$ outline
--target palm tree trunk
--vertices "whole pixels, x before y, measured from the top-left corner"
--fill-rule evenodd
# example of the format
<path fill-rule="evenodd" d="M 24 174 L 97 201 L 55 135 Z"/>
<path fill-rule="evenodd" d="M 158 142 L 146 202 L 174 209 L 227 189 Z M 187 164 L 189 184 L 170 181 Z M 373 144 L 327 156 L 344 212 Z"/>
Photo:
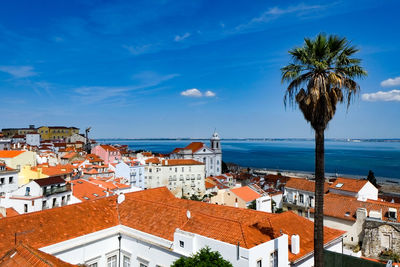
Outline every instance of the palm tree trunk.
<path fill-rule="evenodd" d="M 315 181 L 316 179 L 315 188 L 315 205 L 314 228 L 314 267 L 323 267 L 324 263 L 323 248 L 324 250 L 323 231 L 323 217 L 324 185 L 325 181 L 324 164 L 324 129 L 315 129 Z"/>

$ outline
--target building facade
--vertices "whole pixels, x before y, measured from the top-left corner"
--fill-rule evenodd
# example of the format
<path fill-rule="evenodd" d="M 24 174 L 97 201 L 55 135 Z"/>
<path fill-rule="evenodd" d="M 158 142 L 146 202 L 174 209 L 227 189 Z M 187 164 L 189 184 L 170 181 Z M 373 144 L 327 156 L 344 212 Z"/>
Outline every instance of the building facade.
<path fill-rule="evenodd" d="M 34 180 L 14 191 L 6 194 L 0 199 L 0 206 L 7 208 L 14 208 L 19 214 L 34 212 L 52 208 L 64 206 L 70 204 L 72 192 L 69 185 L 60 177 L 52 177 L 50 178 L 45 178 Z"/>
<path fill-rule="evenodd" d="M 0 161 L 0 196 L 18 189 L 18 171 L 9 167 L 7 167 L 5 163 Z"/>
<path fill-rule="evenodd" d="M 205 166 L 206 176 L 216 176 L 221 175 L 222 171 L 222 151 L 220 137 L 215 131 L 210 140 L 210 148 L 201 142 L 193 142 L 184 148 L 176 148 L 170 155 L 170 159 L 191 159 L 202 162 L 206 165 Z"/>
<path fill-rule="evenodd" d="M 37 129 L 37 131 L 40 135 L 42 140 L 58 140 L 65 139 L 73 135 L 74 134 L 79 134 L 79 128 L 74 127 L 56 126 L 42 126 Z"/>
<path fill-rule="evenodd" d="M 165 159 L 158 160 L 156 157 L 156 160 L 151 159 L 147 161 L 147 165 L 145 166 L 144 189 L 162 187 L 166 186 L 175 196 L 180 197 L 184 196 L 189 197 L 193 195 L 202 196 L 205 194 L 205 167 L 204 163 L 189 159 Z"/>

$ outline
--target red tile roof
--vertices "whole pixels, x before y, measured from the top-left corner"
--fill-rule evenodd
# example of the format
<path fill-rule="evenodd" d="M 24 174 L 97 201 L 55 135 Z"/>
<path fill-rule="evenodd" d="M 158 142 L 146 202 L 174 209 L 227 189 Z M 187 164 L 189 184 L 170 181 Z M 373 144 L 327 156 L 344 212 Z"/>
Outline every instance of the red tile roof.
<path fill-rule="evenodd" d="M 69 153 L 68 153 L 61 157 L 63 159 L 70 159 L 78 155 L 76 152 L 71 152 Z"/>
<path fill-rule="evenodd" d="M 77 265 L 73 265 L 60 260 L 54 256 L 33 248 L 27 245 L 20 243 L 7 252 L 5 254 L 0 260 L 0 265 L 5 267 L 10 266 L 10 267 L 21 266 L 28 267 L 33 266 L 37 267 L 56 266 L 62 267 L 79 266 Z"/>
<path fill-rule="evenodd" d="M 315 181 L 313 181 L 303 178 L 292 178 L 291 176 L 291 178 L 287 180 L 285 187 L 288 188 L 296 189 L 311 192 L 315 192 Z M 326 183 L 325 182 L 324 191 L 325 192 L 327 192 L 329 187 L 330 186 Z"/>
<path fill-rule="evenodd" d="M 195 160 L 189 159 L 167 159 L 169 160 L 164 160 L 162 161 L 162 165 L 169 166 L 186 165 L 204 165 L 204 163 Z"/>
<path fill-rule="evenodd" d="M 102 188 L 97 185 L 90 182 L 82 179 L 77 179 L 79 180 L 74 180 L 70 182 L 72 184 L 72 188 L 73 196 L 74 196 L 80 200 L 83 201 L 91 200 L 107 196 L 106 189 Z"/>
<path fill-rule="evenodd" d="M 73 165 L 67 164 L 66 165 L 62 165 L 50 166 L 46 165 L 42 166 L 37 166 L 32 168 L 33 171 L 39 171 L 39 168 L 41 168 L 41 172 L 46 175 L 51 176 L 59 176 L 71 174 L 73 173 L 75 168 Z"/>
<path fill-rule="evenodd" d="M 108 181 L 104 181 L 97 179 L 90 179 L 90 182 L 94 184 L 96 184 L 104 188 L 104 189 L 111 190 L 123 189 L 130 188 L 130 186 L 125 184 L 117 183 L 119 182 Z"/>
<path fill-rule="evenodd" d="M 211 183 L 207 181 L 205 181 L 205 187 L 206 189 L 210 189 L 216 187 L 216 185 Z"/>
<path fill-rule="evenodd" d="M 113 151 L 120 151 L 118 149 L 110 145 L 100 145 L 104 150 Z"/>
<path fill-rule="evenodd" d="M 19 213 L 13 208 L 8 208 L 4 209 L 6 210 L 6 215 L 5 217 L 10 217 L 19 215 Z M 1 213 L 0 215 L 0 219 L 3 218 L 4 218 L 4 216 L 3 217 Z"/>
<path fill-rule="evenodd" d="M 8 150 L 0 150 L 0 158 L 13 158 L 25 152 L 25 151 Z"/>
<path fill-rule="evenodd" d="M 203 148 L 204 144 L 203 142 L 193 142 L 191 143 L 183 149 L 187 149 L 192 150 L 192 153 L 194 153 L 202 148 Z"/>
<path fill-rule="evenodd" d="M 42 187 L 45 186 L 57 184 L 61 184 L 65 183 L 65 180 L 62 178 L 58 176 L 54 176 L 54 177 L 45 178 L 37 179 L 34 180 L 38 185 Z"/>
<path fill-rule="evenodd" d="M 400 214 L 400 203 L 393 203 L 382 201 L 366 200 L 368 201 L 359 201 L 354 197 L 341 195 L 332 193 L 329 193 L 324 196 L 324 215 L 341 219 L 351 221 L 356 221 L 356 212 L 358 208 L 365 208 L 369 214 L 370 210 L 382 212 L 382 219 L 388 221 L 387 213 L 389 210 L 389 208 L 393 208 L 397 210 L 397 214 Z M 398 217 L 396 222 L 400 222 L 400 217 Z M 314 211 L 313 209 L 309 210 L 313 213 Z"/>
<path fill-rule="evenodd" d="M 25 214 L 0 220 L 0 253 L 4 253 L 14 241 L 16 232 L 27 231 L 24 235 L 18 236 L 19 240 L 26 243 L 35 248 L 39 248 L 111 227 L 120 224 L 172 241 L 174 233 L 177 228 L 235 245 L 239 242 L 241 247 L 250 248 L 278 237 L 281 232 L 288 235 L 296 234 L 300 235 L 300 253 L 296 255 L 289 253 L 290 262 L 296 260 L 313 251 L 313 222 L 289 212 L 278 214 L 273 214 L 247 209 L 243 209 L 175 198 L 166 187 L 125 194 L 126 200 L 118 205 L 114 196 L 42 211 Z M 325 227 L 325 244 L 342 236 L 343 232 Z M 186 215 L 188 209 L 192 215 L 189 220 Z"/>
<path fill-rule="evenodd" d="M 234 188 L 230 190 L 230 191 L 234 193 L 237 196 L 246 202 L 250 202 L 262 196 L 261 195 L 253 190 L 248 186 L 242 186 L 244 187 Z"/>
<path fill-rule="evenodd" d="M 150 158 L 146 160 L 145 163 L 148 164 L 150 163 L 155 164 L 160 164 L 160 159 L 158 158 Z"/>
<path fill-rule="evenodd" d="M 346 191 L 358 193 L 368 182 L 368 180 L 362 179 L 364 180 L 359 179 L 355 179 L 339 177 L 339 178 L 336 179 L 330 187 L 331 188 L 333 189 Z M 337 186 L 341 184 L 343 184 L 339 187 Z"/>

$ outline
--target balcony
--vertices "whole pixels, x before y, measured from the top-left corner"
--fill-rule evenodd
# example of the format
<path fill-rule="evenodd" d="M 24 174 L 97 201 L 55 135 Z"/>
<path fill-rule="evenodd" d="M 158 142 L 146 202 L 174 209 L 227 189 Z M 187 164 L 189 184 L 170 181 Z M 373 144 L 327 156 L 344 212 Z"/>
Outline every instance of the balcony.
<path fill-rule="evenodd" d="M 51 189 L 49 189 L 43 190 L 43 196 L 47 197 L 51 195 L 66 192 L 71 191 L 71 185 L 69 184 L 64 185 L 59 187 L 51 187 Z"/>

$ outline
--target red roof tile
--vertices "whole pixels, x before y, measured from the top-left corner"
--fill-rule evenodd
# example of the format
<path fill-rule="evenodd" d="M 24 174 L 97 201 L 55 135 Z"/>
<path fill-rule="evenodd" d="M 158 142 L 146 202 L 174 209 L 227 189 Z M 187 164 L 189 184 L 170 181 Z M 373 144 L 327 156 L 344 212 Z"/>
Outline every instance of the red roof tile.
<path fill-rule="evenodd" d="M 262 196 L 261 195 L 253 190 L 249 187 L 248 186 L 244 186 L 242 187 L 236 188 L 229 190 L 232 192 L 237 196 L 246 202 L 250 202 Z"/>
<path fill-rule="evenodd" d="M 274 214 L 245 209 L 209 204 L 201 202 L 179 199 L 175 198 L 166 187 L 125 194 L 126 200 L 118 205 L 116 201 L 116 196 L 108 197 L 67 206 L 21 215 L 0 220 L 0 253 L 4 253 L 14 241 L 14 232 L 28 231 L 23 235 L 18 236 L 19 240 L 26 243 L 35 248 L 39 248 L 84 235 L 120 224 L 172 241 L 174 233 L 177 228 L 235 245 L 239 242 L 241 247 L 251 248 L 261 243 L 272 240 L 280 235 L 280 230 L 287 235 L 298 234 L 300 238 L 301 248 L 300 253 L 296 255 L 289 253 L 289 259 L 293 261 L 313 251 L 313 222 L 289 212 Z M 325 227 L 325 243 L 329 242 L 342 236 L 343 232 Z M 188 209 L 191 214 L 190 220 L 186 215 Z"/>
<path fill-rule="evenodd" d="M 336 190 L 340 190 L 352 192 L 359 192 L 368 182 L 368 180 L 362 179 L 355 179 L 339 177 L 339 178 L 336 179 L 330 187 L 331 188 Z"/>
<path fill-rule="evenodd" d="M 202 142 L 193 142 L 191 143 L 183 149 L 187 149 L 192 150 L 192 153 L 194 153 L 200 149 L 204 146 L 204 143 Z"/>
<path fill-rule="evenodd" d="M 291 188 L 306 191 L 311 192 L 315 192 L 315 181 L 313 181 L 303 178 L 295 178 L 291 177 L 291 178 L 287 180 L 285 187 L 287 188 Z M 325 182 L 324 191 L 325 192 L 327 192 L 329 187 L 330 186 L 326 183 Z"/>
<path fill-rule="evenodd" d="M 0 150 L 0 158 L 13 158 L 25 152 L 25 151 L 8 150 Z"/>
<path fill-rule="evenodd" d="M 97 185 L 90 182 L 82 179 L 77 179 L 79 180 L 74 180 L 70 182 L 72 184 L 72 188 L 73 196 L 74 196 L 80 200 L 83 201 L 91 200 L 107 196 L 106 189 L 102 188 Z"/>
<path fill-rule="evenodd" d="M 21 266 L 28 267 L 33 266 L 37 267 L 56 266 L 62 267 L 79 266 L 77 265 L 73 265 L 65 262 L 49 254 L 43 252 L 37 249 L 35 249 L 27 245 L 20 243 L 6 253 L 0 260 L 0 266 L 10 267 Z"/>
<path fill-rule="evenodd" d="M 186 165 L 204 165 L 204 163 L 195 160 L 189 159 L 167 159 L 169 160 L 164 160 L 162 161 L 162 165 L 169 166 Z"/>
<path fill-rule="evenodd" d="M 358 208 L 365 208 L 369 214 L 370 210 L 382 212 L 382 219 L 388 221 L 387 213 L 389 210 L 389 208 L 393 208 L 397 210 L 397 214 L 400 214 L 400 203 L 393 203 L 382 201 L 375 201 L 371 200 L 365 201 L 359 201 L 354 197 L 341 195 L 332 193 L 329 193 L 324 196 L 324 215 L 341 219 L 352 221 L 356 221 L 356 212 Z M 396 222 L 400 222 L 400 218 L 398 217 Z M 312 209 L 309 211 L 314 212 L 314 210 Z"/>

